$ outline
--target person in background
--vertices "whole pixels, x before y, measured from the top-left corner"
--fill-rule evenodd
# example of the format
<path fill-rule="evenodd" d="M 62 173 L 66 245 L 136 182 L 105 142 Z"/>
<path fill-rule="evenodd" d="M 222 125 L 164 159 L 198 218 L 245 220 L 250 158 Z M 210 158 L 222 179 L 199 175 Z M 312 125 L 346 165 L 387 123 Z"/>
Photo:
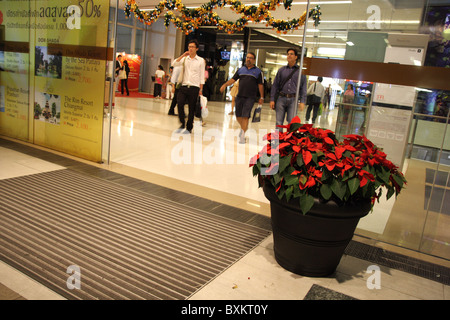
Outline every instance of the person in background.
<path fill-rule="evenodd" d="M 308 89 L 307 91 L 307 95 L 314 95 L 315 97 L 310 105 L 309 104 L 307 109 L 306 116 L 306 121 L 310 120 L 311 111 L 313 111 L 312 122 L 314 124 L 317 117 L 318 112 L 320 104 L 324 97 L 325 91 L 325 89 L 323 85 L 322 86 L 323 77 L 318 77 L 318 81 L 311 84 Z"/>
<path fill-rule="evenodd" d="M 298 107 L 297 106 L 297 101 L 295 101 L 299 78 L 299 67 L 297 63 L 298 59 L 298 55 L 296 50 L 292 48 L 287 50 L 287 60 L 288 64 L 279 69 L 277 73 L 271 88 L 270 101 L 270 106 L 272 110 L 275 110 L 276 114 L 276 125 L 283 125 L 286 117 L 287 123 L 290 123 L 297 114 L 298 108 L 302 110 L 304 109 L 306 100 L 306 90 L 307 86 L 306 81 L 306 76 L 302 73 L 300 84 L 298 99 Z M 278 95 L 277 100 L 275 104 L 275 96 Z"/>
<path fill-rule="evenodd" d="M 343 124 L 347 124 L 348 122 L 352 106 L 351 106 L 347 104 L 352 104 L 354 100 L 354 96 L 353 85 L 349 83 L 345 92 L 344 91 L 343 99 L 342 122 Z"/>
<path fill-rule="evenodd" d="M 352 84 L 348 84 L 346 91 L 344 92 L 343 101 L 345 103 L 353 103 L 354 99 L 354 91 L 353 86 Z"/>
<path fill-rule="evenodd" d="M 188 42 L 188 50 L 175 60 L 172 65 L 175 67 L 178 66 L 183 66 L 182 75 L 181 86 L 179 90 L 177 98 L 179 119 L 181 123 L 179 130 L 181 133 L 182 129 L 184 134 L 189 134 L 192 132 L 196 106 L 199 96 L 202 95 L 203 86 L 205 82 L 205 60 L 197 55 L 199 45 L 197 40 L 193 39 Z M 187 101 L 189 108 L 188 118 L 187 123 L 185 117 L 184 106 Z"/>
<path fill-rule="evenodd" d="M 172 89 L 173 89 L 174 83 L 172 83 L 172 76 L 174 67 L 170 66 L 169 71 L 167 83 L 166 88 L 166 95 L 165 99 L 171 100 L 169 99 L 173 98 L 174 92 Z"/>
<path fill-rule="evenodd" d="M 121 79 L 121 93 L 123 96 L 124 92 L 124 88 L 126 89 L 127 95 L 128 96 L 129 96 L 128 79 L 128 75 L 129 77 L 130 69 L 127 60 L 123 60 L 123 66 L 126 73 L 126 79 Z"/>
<path fill-rule="evenodd" d="M 174 68 L 173 66 L 173 71 L 170 80 L 171 85 L 172 83 L 171 89 L 170 89 L 173 95 L 173 97 L 169 110 L 168 115 L 171 115 L 176 116 L 175 112 L 175 108 L 177 104 L 177 99 L 179 88 L 177 88 L 178 84 L 178 80 L 180 76 L 180 74 L 182 70 L 182 66 L 175 66 Z"/>
<path fill-rule="evenodd" d="M 331 84 L 328 84 L 330 85 L 326 88 L 324 98 L 323 105 L 323 109 L 326 109 L 330 103 L 331 95 L 332 91 Z"/>
<path fill-rule="evenodd" d="M 220 88 L 220 92 L 223 93 L 226 87 L 233 84 L 238 80 L 240 81 L 238 93 L 236 99 L 236 118 L 241 127 L 241 131 L 239 135 L 239 143 L 245 144 L 245 132 L 247 131 L 252 109 L 259 91 L 259 102 L 261 105 L 264 101 L 263 72 L 255 65 L 256 59 L 256 55 L 249 51 L 246 56 L 245 65 L 238 69 L 233 78 L 224 83 Z"/>
<path fill-rule="evenodd" d="M 154 97 L 160 99 L 161 99 L 161 95 L 163 80 L 165 76 L 165 73 L 163 68 L 160 64 L 158 67 L 158 69 L 155 73 L 155 78 L 154 93 Z"/>
<path fill-rule="evenodd" d="M 120 70 L 124 70 L 124 65 L 122 59 L 122 55 L 119 54 L 117 57 L 116 63 L 115 66 L 115 90 L 113 91 L 117 92 L 118 90 L 118 86 L 120 78 L 119 80 L 118 78 L 119 72 Z"/>

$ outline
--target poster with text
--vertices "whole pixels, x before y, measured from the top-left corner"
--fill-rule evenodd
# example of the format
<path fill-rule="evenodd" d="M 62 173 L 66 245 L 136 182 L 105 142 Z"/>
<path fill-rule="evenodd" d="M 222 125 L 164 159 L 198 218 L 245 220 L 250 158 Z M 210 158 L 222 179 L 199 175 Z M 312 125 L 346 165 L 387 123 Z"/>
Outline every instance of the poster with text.
<path fill-rule="evenodd" d="M 30 137 L 29 122 L 30 124 L 29 113 L 30 106 L 29 97 L 29 67 L 30 61 L 29 38 L 29 27 L 30 25 L 27 11 L 22 8 L 28 8 L 27 1 L 12 1 L 4 0 L 0 2 L 0 134 L 14 138 L 27 141 Z"/>
<path fill-rule="evenodd" d="M 407 142 L 410 123 L 412 112 L 411 110 L 400 109 L 389 107 L 375 106 L 371 108 L 369 127 L 367 131 L 367 138 L 379 147 L 382 148 L 385 153 L 389 155 L 389 160 L 391 161 L 401 169 L 403 165 L 403 157 Z"/>
<path fill-rule="evenodd" d="M 94 161 L 101 161 L 105 72 L 107 57 L 107 46 L 109 7 L 109 0 L 78 0 L 74 1 L 62 0 L 20 1 L 2 0 L 0 4 L 3 15 L 2 23 L 5 27 L 5 44 L 0 55 L 2 59 L 1 85 L 5 93 L 5 111 L 0 113 L 2 129 L 9 136 L 17 136 L 18 132 L 12 132 L 12 128 L 20 128 L 15 121 L 24 120 L 24 125 L 32 134 L 30 140 L 36 144 Z"/>

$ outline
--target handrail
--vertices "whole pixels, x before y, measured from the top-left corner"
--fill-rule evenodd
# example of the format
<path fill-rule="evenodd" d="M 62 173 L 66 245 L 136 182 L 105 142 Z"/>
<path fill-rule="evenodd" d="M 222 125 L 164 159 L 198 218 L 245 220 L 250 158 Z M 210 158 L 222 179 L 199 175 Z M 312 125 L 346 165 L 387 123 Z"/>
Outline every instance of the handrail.
<path fill-rule="evenodd" d="M 349 103 L 339 102 L 335 102 L 335 105 L 342 105 L 356 107 L 360 107 L 368 109 L 371 107 L 368 105 L 360 105 Z"/>

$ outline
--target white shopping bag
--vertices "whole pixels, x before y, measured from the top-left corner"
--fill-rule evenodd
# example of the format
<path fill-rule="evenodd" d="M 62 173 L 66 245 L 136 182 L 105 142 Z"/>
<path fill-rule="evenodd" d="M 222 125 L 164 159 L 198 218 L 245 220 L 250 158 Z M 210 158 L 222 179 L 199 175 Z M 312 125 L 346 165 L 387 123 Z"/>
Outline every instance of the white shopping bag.
<path fill-rule="evenodd" d="M 200 97 L 201 112 L 202 118 L 206 118 L 208 116 L 209 112 L 207 106 L 207 98 L 202 95 Z"/>

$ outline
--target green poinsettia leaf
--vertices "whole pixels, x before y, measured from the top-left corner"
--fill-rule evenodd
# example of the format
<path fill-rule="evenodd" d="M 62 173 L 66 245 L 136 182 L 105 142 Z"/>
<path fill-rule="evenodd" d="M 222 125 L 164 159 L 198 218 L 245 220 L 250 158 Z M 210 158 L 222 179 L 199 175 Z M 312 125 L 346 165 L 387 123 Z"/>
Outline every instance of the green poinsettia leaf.
<path fill-rule="evenodd" d="M 260 171 L 258 167 L 255 165 L 254 165 L 252 169 L 253 175 L 254 176 L 258 175 Z"/>
<path fill-rule="evenodd" d="M 331 173 L 327 170 L 323 170 L 322 175 L 321 181 L 324 182 L 329 178 L 331 177 Z"/>
<path fill-rule="evenodd" d="M 383 167 L 380 168 L 382 169 L 378 171 L 377 174 L 385 184 L 389 184 L 389 182 L 390 172 L 388 171 Z"/>
<path fill-rule="evenodd" d="M 314 152 L 315 153 L 311 153 L 312 157 L 312 162 L 313 160 L 315 164 L 318 164 L 318 157 L 316 153 Z"/>
<path fill-rule="evenodd" d="M 304 164 L 303 158 L 301 154 L 298 154 L 296 160 L 297 165 L 300 167 L 302 167 Z"/>
<path fill-rule="evenodd" d="M 300 203 L 300 207 L 303 213 L 304 214 L 305 214 L 310 211 L 310 210 L 314 204 L 314 197 L 310 195 L 306 194 L 302 194 L 299 201 Z"/>
<path fill-rule="evenodd" d="M 293 185 L 294 190 L 293 195 L 296 199 L 297 198 L 300 196 L 301 192 L 301 191 L 298 184 L 297 185 Z"/>
<path fill-rule="evenodd" d="M 390 199 L 395 192 L 395 189 L 393 188 L 388 188 L 387 194 L 386 195 L 386 199 Z"/>
<path fill-rule="evenodd" d="M 280 200 L 282 199 L 285 193 L 285 189 L 281 188 L 279 191 L 278 193 L 277 191 L 277 195 Z"/>
<path fill-rule="evenodd" d="M 274 184 L 279 184 L 281 180 L 281 178 L 279 174 L 280 173 L 277 173 L 273 175 L 273 181 L 276 183 Z"/>
<path fill-rule="evenodd" d="M 344 197 L 346 192 L 346 188 L 345 184 L 338 180 L 334 179 L 331 185 L 331 189 L 336 196 L 341 200 L 343 200 Z"/>
<path fill-rule="evenodd" d="M 298 176 L 294 175 L 289 175 L 285 177 L 285 185 L 288 186 L 294 185 L 297 184 L 297 185 L 299 184 L 299 180 Z"/>
<path fill-rule="evenodd" d="M 293 186 L 292 186 L 286 189 L 286 197 L 287 201 L 289 201 L 292 195 L 293 191 Z"/>
<path fill-rule="evenodd" d="M 359 179 L 355 177 L 349 180 L 348 181 L 348 188 L 349 186 L 350 194 L 352 195 L 358 190 L 360 183 Z"/>
<path fill-rule="evenodd" d="M 332 191 L 329 185 L 325 184 L 322 184 L 321 189 L 320 187 L 320 192 L 322 196 L 325 200 L 329 200 L 330 199 L 332 195 Z"/>
<path fill-rule="evenodd" d="M 293 132 L 299 129 L 303 124 L 299 123 L 291 123 L 290 128 L 290 130 L 288 131 Z"/>
<path fill-rule="evenodd" d="M 400 187 L 401 188 L 402 188 L 405 180 L 403 177 L 404 176 L 400 176 L 396 174 L 394 174 L 393 177 L 395 181 Z"/>
<path fill-rule="evenodd" d="M 281 173 L 289 166 L 291 158 L 292 158 L 292 154 L 291 154 L 286 157 L 281 157 L 279 163 L 279 172 L 281 172 Z"/>

